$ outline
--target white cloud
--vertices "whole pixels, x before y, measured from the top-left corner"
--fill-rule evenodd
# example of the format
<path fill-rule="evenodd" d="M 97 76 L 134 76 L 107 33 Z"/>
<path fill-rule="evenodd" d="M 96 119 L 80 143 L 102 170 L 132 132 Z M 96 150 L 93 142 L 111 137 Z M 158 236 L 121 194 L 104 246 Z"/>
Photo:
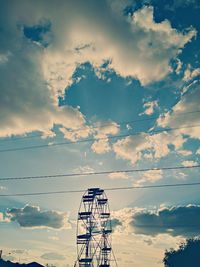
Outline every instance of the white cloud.
<path fill-rule="evenodd" d="M 148 148 L 150 148 L 147 146 L 146 148 L 145 138 L 141 137 L 143 136 L 139 136 L 135 137 L 131 136 L 129 137 L 125 137 L 127 138 L 118 141 L 113 145 L 113 149 L 117 156 L 118 157 L 124 159 L 130 160 L 132 163 L 133 164 L 138 161 L 141 157 L 141 150 Z"/>
<path fill-rule="evenodd" d="M 193 166 L 197 166 L 198 164 L 198 162 L 191 160 L 185 160 L 187 161 L 183 161 L 182 164 L 183 166 L 188 167 Z"/>
<path fill-rule="evenodd" d="M 156 158 L 160 158 L 168 155 L 170 151 L 169 146 L 169 145 L 173 145 L 176 150 L 181 148 L 183 144 L 185 141 L 183 137 L 179 134 L 173 133 L 161 132 L 163 133 L 155 134 L 149 137 L 150 142 L 152 147 L 154 151 L 154 157 Z"/>
<path fill-rule="evenodd" d="M 72 81 L 72 76 L 75 70 L 81 63 L 90 62 L 93 66 L 97 73 L 102 63 L 106 60 L 110 60 L 109 68 L 114 69 L 116 73 L 124 77 L 130 76 L 139 79 L 141 83 L 145 84 L 163 79 L 167 74 L 171 72 L 170 61 L 176 58 L 187 43 L 196 35 L 196 31 L 191 28 L 183 33 L 173 28 L 168 20 L 157 23 L 153 17 L 153 7 L 144 7 L 134 13 L 132 17 L 127 18 L 110 6 L 109 1 L 94 5 L 90 3 L 86 4 L 79 0 L 73 7 L 70 2 L 62 0 L 59 5 L 53 1 L 49 3 L 42 1 L 37 5 L 32 1 L 13 2 L 9 4 L 5 2 L 4 13 L 0 21 L 2 29 L 1 61 L 5 63 L 0 73 L 1 77 L 0 110 L 1 115 L 0 125 L 1 123 L 0 136 L 6 136 L 14 134 L 25 134 L 32 131 L 39 130 L 47 135 L 55 124 L 61 124 L 65 130 L 83 127 L 85 118 L 78 109 L 67 106 L 61 108 L 57 106 L 57 98 Z M 46 18 L 51 24 L 51 44 L 45 48 L 23 36 L 23 25 L 34 26 L 40 24 Z M 66 132 L 66 136 L 73 139 L 81 136 L 71 136 Z M 108 145 L 104 143 L 104 150 L 109 150 Z M 8 50 L 12 56 L 7 57 Z M 49 38 L 48 34 L 42 38 Z M 152 72 L 152 65 L 155 70 Z"/>
<path fill-rule="evenodd" d="M 130 136 L 125 138 L 118 141 L 113 145 L 113 149 L 117 156 L 118 157 L 131 161 L 132 164 L 134 164 L 142 158 L 143 155 L 146 158 L 161 158 L 167 156 L 170 152 L 170 150 L 169 145 L 173 145 L 176 150 L 181 148 L 183 144 L 185 141 L 181 135 L 173 134 L 172 133 L 168 134 L 167 132 L 162 132 L 162 133 L 151 135 L 142 134 L 137 136 Z"/>
<path fill-rule="evenodd" d="M 130 178 L 128 174 L 124 172 L 119 172 L 117 173 L 112 173 L 108 175 L 109 178 L 114 179 L 129 179 Z"/>
<path fill-rule="evenodd" d="M 196 152 L 196 154 L 198 154 L 199 156 L 200 152 L 200 147 Z"/>
<path fill-rule="evenodd" d="M 89 126 L 88 128 L 88 126 L 86 126 L 86 125 L 81 128 L 73 129 L 72 130 L 62 127 L 59 128 L 60 132 L 62 132 L 64 136 L 64 138 L 65 138 L 71 141 L 76 141 L 82 138 L 87 138 L 92 132 L 92 131 Z"/>
<path fill-rule="evenodd" d="M 158 107 L 158 101 L 152 101 L 144 103 L 143 108 L 144 106 L 145 110 L 144 113 L 141 114 L 152 115 L 153 114 L 156 107 Z"/>
<path fill-rule="evenodd" d="M 109 144 L 109 139 L 106 137 L 109 135 L 115 135 L 119 133 L 119 125 L 116 123 L 111 121 L 109 122 L 99 122 L 95 123 L 95 128 L 94 126 L 93 132 L 95 135 L 97 139 L 92 145 L 91 148 L 95 153 L 99 154 L 103 154 L 110 151 L 111 149 L 110 145 Z M 99 137 L 99 141 L 98 139 Z"/>
<path fill-rule="evenodd" d="M 177 67 L 176 67 L 175 71 L 177 75 L 181 73 L 180 72 L 182 68 L 183 63 L 180 61 L 181 60 L 177 58 L 176 63 L 177 63 Z"/>
<path fill-rule="evenodd" d="M 95 141 L 92 145 L 91 148 L 95 153 L 99 154 L 103 154 L 110 151 L 111 149 L 111 148 L 108 142 L 108 138 L 103 138 L 105 139 Z"/>
<path fill-rule="evenodd" d="M 54 92 L 50 91 L 42 74 L 41 59 L 43 56 L 44 51 L 40 47 L 36 46 L 23 36 L 23 31 L 20 27 L 23 23 L 27 23 L 28 16 L 39 24 L 39 20 L 36 13 L 34 13 L 35 7 L 33 7 L 33 15 L 23 13 L 24 3 L 21 2 L 22 6 L 20 7 L 13 2 L 9 7 L 9 14 L 7 14 L 7 4 L 5 4 L 5 16 L 1 16 L 0 23 L 3 29 L 1 37 L 1 63 L 3 60 L 4 64 L 0 71 L 1 80 L 0 103 L 0 111 L 1 115 L 0 122 L 1 126 L 0 131 L 0 137 L 5 136 L 21 134 L 39 130 L 47 135 L 55 124 L 61 124 L 65 127 L 70 128 L 74 128 L 81 127 L 85 122 L 84 117 L 78 109 L 67 106 L 63 107 L 58 107 L 57 101 Z M 29 1 L 30 6 L 33 5 Z"/>
<path fill-rule="evenodd" d="M 182 155 L 183 156 L 187 156 L 192 155 L 192 151 L 190 150 L 178 150 L 177 153 Z"/>
<path fill-rule="evenodd" d="M 198 82 L 192 84 L 192 86 L 188 91 L 184 93 L 177 104 L 173 107 L 173 111 L 171 113 L 167 113 L 165 117 L 160 117 L 157 121 L 158 125 L 165 127 L 179 128 L 180 126 L 179 132 L 180 134 L 184 134 L 189 136 L 191 138 L 199 139 L 200 137 L 200 119 L 199 114 L 198 114 L 194 112 L 193 114 L 193 111 L 198 111 L 199 109 L 199 105 L 200 93 L 199 86 Z M 181 116 L 181 113 L 189 113 L 184 115 L 182 114 Z"/>
<path fill-rule="evenodd" d="M 139 179 L 135 182 L 134 183 L 135 186 L 139 186 L 147 182 L 154 183 L 159 180 L 162 179 L 163 175 L 163 171 L 161 170 L 150 170 L 145 172 L 141 175 L 141 179 Z"/>
<path fill-rule="evenodd" d="M 118 124 L 112 121 L 105 122 L 99 121 L 101 122 L 97 122 L 95 123 L 95 127 L 94 129 L 97 133 L 98 137 L 103 137 L 107 135 L 115 135 L 119 133 L 119 128 L 120 128 Z"/>
<path fill-rule="evenodd" d="M 65 47 L 60 53 L 54 49 L 46 51 L 43 62 L 43 66 L 44 76 L 53 90 L 57 91 L 65 87 L 71 83 L 71 77 L 77 65 L 88 61 L 92 63 L 98 74 L 99 67 L 106 58 L 111 60 L 109 67 L 114 69 L 120 75 L 124 77 L 130 76 L 138 78 L 144 84 L 162 79 L 171 71 L 170 60 L 178 55 L 180 51 L 191 39 L 196 33 L 195 29 L 190 29 L 185 35 L 172 28 L 170 22 L 166 20 L 156 24 L 153 18 L 153 7 L 145 7 L 135 12 L 131 18 L 124 22 L 120 14 L 106 14 L 114 20 L 109 20 L 109 28 L 102 20 L 97 26 L 96 22 L 88 24 L 83 12 L 79 18 L 82 23 L 78 28 L 75 22 L 71 30 L 67 29 L 67 36 L 65 30 L 59 38 L 64 42 Z M 116 33 L 116 22 L 119 26 Z M 152 73 L 152 64 L 155 70 Z M 78 47 L 84 47 L 81 49 L 77 50 Z M 127 27 L 122 27 L 123 23 Z M 63 24 L 66 21 L 63 18 Z M 101 14 L 101 10 L 97 11 Z M 96 32 L 100 33 L 97 36 Z"/>
<path fill-rule="evenodd" d="M 189 64 L 186 69 L 184 73 L 184 75 L 183 80 L 188 82 L 189 81 L 195 78 L 200 75 L 200 68 L 194 69 L 193 70 L 190 64 Z"/>

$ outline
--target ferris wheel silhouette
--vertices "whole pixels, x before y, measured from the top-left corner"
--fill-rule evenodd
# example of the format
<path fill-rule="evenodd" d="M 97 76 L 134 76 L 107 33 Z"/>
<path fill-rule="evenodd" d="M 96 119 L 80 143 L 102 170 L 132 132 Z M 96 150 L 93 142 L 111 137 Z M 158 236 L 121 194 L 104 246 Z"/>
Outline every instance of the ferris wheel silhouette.
<path fill-rule="evenodd" d="M 73 267 L 109 267 L 114 266 L 118 267 L 114 253 L 111 246 L 112 221 L 111 221 L 109 204 L 108 203 L 108 199 L 103 189 L 97 188 L 91 188 L 86 191 L 82 197 L 78 213 L 77 224 L 77 233 L 76 237 L 77 241 L 77 259 Z"/>

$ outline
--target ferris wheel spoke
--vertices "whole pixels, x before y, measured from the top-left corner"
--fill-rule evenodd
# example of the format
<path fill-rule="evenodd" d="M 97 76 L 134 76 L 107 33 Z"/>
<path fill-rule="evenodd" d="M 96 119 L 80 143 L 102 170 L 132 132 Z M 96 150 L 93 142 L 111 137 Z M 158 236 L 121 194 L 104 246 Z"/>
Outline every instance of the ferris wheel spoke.
<path fill-rule="evenodd" d="M 112 228 L 110 216 L 110 211 L 107 197 L 103 189 L 95 188 L 91 188 L 86 191 L 82 197 L 79 209 L 77 223 L 77 260 L 74 266 L 81 267 L 110 267 L 112 251 L 111 244 L 111 239 L 110 235 L 112 232 Z M 114 262 L 116 260 L 113 253 Z"/>

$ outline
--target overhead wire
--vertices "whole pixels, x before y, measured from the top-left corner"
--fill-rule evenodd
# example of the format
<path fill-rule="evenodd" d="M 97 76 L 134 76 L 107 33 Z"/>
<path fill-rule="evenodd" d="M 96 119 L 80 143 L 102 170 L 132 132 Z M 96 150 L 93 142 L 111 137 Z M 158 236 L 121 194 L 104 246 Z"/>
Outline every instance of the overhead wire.
<path fill-rule="evenodd" d="M 109 191 L 125 190 L 142 189 L 146 189 L 165 188 L 178 187 L 195 186 L 200 185 L 200 182 L 196 182 L 192 183 L 185 183 L 167 184 L 154 185 L 138 186 L 120 187 L 112 187 L 104 188 L 104 190 Z M 21 193 L 4 194 L 0 194 L 0 197 L 8 197 L 33 196 L 43 195 L 62 194 L 83 193 L 85 192 L 85 189 L 82 189 L 78 190 L 71 190 L 53 191 L 39 192 Z"/>
<path fill-rule="evenodd" d="M 44 179 L 53 178 L 68 177 L 72 177 L 98 175 L 104 175 L 116 173 L 125 173 L 144 172 L 150 171 L 165 170 L 174 170 L 187 169 L 200 168 L 200 165 L 194 165 L 190 166 L 179 166 L 159 167 L 150 168 L 134 169 L 128 169 L 122 170 L 124 169 L 116 170 L 102 171 L 96 172 L 92 172 L 72 173 L 67 173 L 50 175 L 46 175 L 30 176 L 9 177 L 1 177 L 0 180 L 1 181 L 23 180 L 36 179 Z"/>
<path fill-rule="evenodd" d="M 30 146 L 20 147 L 17 148 L 3 149 L 0 150 L 0 153 L 4 152 L 8 152 L 19 151 L 37 149 L 54 147 L 56 146 L 73 144 L 90 142 L 111 139 L 116 139 L 131 136 L 141 135 L 141 134 L 145 135 L 149 135 L 157 133 L 166 132 L 176 131 L 182 129 L 191 128 L 195 128 L 200 127 L 200 124 L 196 124 L 198 125 L 191 125 L 180 127 L 169 128 L 157 130 L 155 130 L 148 132 L 139 132 L 117 135 L 103 137 L 97 138 L 90 138 L 81 140 L 71 141 L 62 142 L 50 144 L 46 144 Z"/>
<path fill-rule="evenodd" d="M 140 122 L 149 121 L 160 118 L 158 116 L 154 116 L 149 118 L 137 119 L 128 121 L 114 122 L 104 123 L 100 125 L 96 126 L 86 125 L 85 126 L 74 129 L 69 129 L 68 131 L 71 133 L 78 132 L 84 130 L 88 127 L 90 127 L 90 129 L 97 129 L 106 127 L 111 125 L 112 127 L 113 123 L 116 123 L 118 125 L 125 125 Z M 43 133 L 38 133 L 38 134 L 27 136 L 15 137 L 9 136 L 2 140 L 3 139 L 0 139 L 0 143 L 13 141 L 29 139 L 40 137 L 44 136 L 41 134 Z M 177 117 L 179 116 L 183 116 L 187 114 L 191 114 L 200 113 L 200 110 L 193 110 L 195 111 L 183 112 L 178 112 L 180 113 L 173 115 Z M 11 139 L 8 139 L 9 138 Z"/>

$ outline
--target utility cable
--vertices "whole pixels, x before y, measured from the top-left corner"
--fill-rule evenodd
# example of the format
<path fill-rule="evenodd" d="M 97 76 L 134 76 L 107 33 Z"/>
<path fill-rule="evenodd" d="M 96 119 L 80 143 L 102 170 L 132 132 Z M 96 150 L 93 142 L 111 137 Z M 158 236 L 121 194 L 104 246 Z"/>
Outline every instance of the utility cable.
<path fill-rule="evenodd" d="M 138 186 L 122 187 L 104 188 L 105 191 L 116 191 L 121 190 L 146 189 L 164 188 L 179 187 L 195 186 L 200 185 L 200 182 L 196 182 L 192 183 L 182 183 L 170 184 L 154 185 Z M 83 190 L 69 190 L 55 191 L 39 192 L 21 193 L 3 194 L 0 195 L 0 197 L 10 197 L 27 196 L 33 196 L 44 195 L 61 194 L 65 194 L 80 193 L 84 193 L 85 191 L 85 189 L 81 189 Z"/>
<path fill-rule="evenodd" d="M 173 170 L 188 169 L 199 168 L 200 166 L 200 165 L 195 165 L 191 166 L 176 166 L 162 167 L 148 168 L 138 169 L 112 170 L 106 171 L 92 172 L 74 173 L 59 174 L 49 175 L 30 176 L 12 177 L 4 177 L 0 178 L 0 181 L 8 181 L 17 180 L 42 179 L 54 178 L 67 177 L 71 177 L 98 175 L 104 175 L 116 173 L 125 173 L 144 172 L 150 171 L 165 170 Z"/>
<path fill-rule="evenodd" d="M 74 133 L 85 130 L 88 126 L 91 129 L 96 129 L 103 128 L 108 126 L 112 126 L 115 122 L 118 125 L 124 125 L 131 124 L 139 122 L 149 121 L 160 118 L 157 116 L 152 116 L 154 117 L 139 119 L 137 119 L 129 121 L 113 122 L 106 123 L 100 124 L 102 125 L 97 126 L 85 125 L 85 126 L 74 129 L 67 130 L 71 133 Z M 15 137 L 9 136 L 2 140 L 0 138 L 0 143 L 21 140 L 36 138 L 38 138 L 44 136 L 40 133 L 34 135 L 28 136 Z M 175 115 L 173 115 L 177 117 L 179 116 L 183 116 L 189 114 L 191 114 L 200 113 L 200 110 L 193 110 L 195 111 L 186 112 L 182 112 Z M 10 138 L 12 139 L 7 139 Z M 163 118 L 165 118 L 164 116 Z"/>
<path fill-rule="evenodd" d="M 45 148 L 50 147 L 48 148 L 63 145 L 76 144 L 81 143 L 85 143 L 89 142 L 105 140 L 109 139 L 116 139 L 131 136 L 141 135 L 141 134 L 145 135 L 149 135 L 163 132 L 167 132 L 176 131 L 180 129 L 193 128 L 195 128 L 200 127 L 200 124 L 197 125 L 191 125 L 180 127 L 171 128 L 156 130 L 148 132 L 137 132 L 130 134 L 125 134 L 112 136 L 108 136 L 99 138 L 91 138 L 75 141 L 71 141 L 56 143 L 50 144 L 52 145 L 46 144 L 38 145 L 21 147 L 17 148 L 5 149 L 0 150 L 0 153 L 6 152 L 21 151 L 28 150 Z"/>

